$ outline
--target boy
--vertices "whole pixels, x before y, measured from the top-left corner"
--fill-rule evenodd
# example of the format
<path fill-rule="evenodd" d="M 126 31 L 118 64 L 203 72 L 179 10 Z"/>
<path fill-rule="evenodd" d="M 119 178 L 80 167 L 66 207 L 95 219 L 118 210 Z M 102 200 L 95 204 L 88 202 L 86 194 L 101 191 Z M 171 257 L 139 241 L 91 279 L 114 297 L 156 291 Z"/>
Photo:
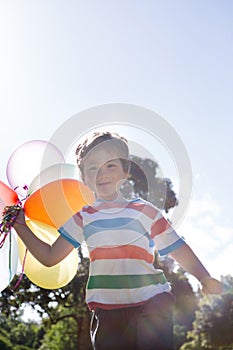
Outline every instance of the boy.
<path fill-rule="evenodd" d="M 162 271 L 155 268 L 153 264 L 154 248 L 161 254 L 169 254 L 187 271 L 196 277 L 203 286 L 203 291 L 207 293 L 221 293 L 221 284 L 211 276 L 190 248 L 169 224 L 158 209 L 151 204 L 141 199 L 127 200 L 123 198 L 119 190 L 122 183 L 127 177 L 129 170 L 129 152 L 126 139 L 108 132 L 100 134 L 96 133 L 76 149 L 77 161 L 84 183 L 95 193 L 96 201 L 92 206 L 87 206 L 71 217 L 59 230 L 60 236 L 51 247 L 34 236 L 25 223 L 23 211 L 19 213 L 14 225 L 15 229 L 33 255 L 44 265 L 51 266 L 61 261 L 75 247 L 79 247 L 82 241 L 86 241 L 89 252 L 90 263 L 89 276 L 86 292 L 86 302 L 93 313 L 91 335 L 93 348 L 97 350 L 109 350 L 120 349 L 131 350 L 173 349 L 172 310 L 174 299 L 171 293 L 171 288 Z"/>

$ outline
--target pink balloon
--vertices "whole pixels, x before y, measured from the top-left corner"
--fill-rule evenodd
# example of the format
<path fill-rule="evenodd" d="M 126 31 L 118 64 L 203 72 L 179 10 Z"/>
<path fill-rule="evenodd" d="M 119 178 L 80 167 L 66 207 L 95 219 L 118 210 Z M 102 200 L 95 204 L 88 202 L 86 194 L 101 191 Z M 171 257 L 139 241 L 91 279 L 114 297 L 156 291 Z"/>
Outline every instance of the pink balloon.
<path fill-rule="evenodd" d="M 27 193 L 27 189 L 34 178 L 42 171 L 48 167 L 58 163 L 63 163 L 65 160 L 63 155 L 59 149 L 56 146 L 49 142 L 41 140 L 33 140 L 25 143 L 18 147 L 12 154 L 8 161 L 6 173 L 8 181 L 11 186 L 18 194 L 25 197 Z"/>
<path fill-rule="evenodd" d="M 0 220 L 2 220 L 2 213 L 4 209 L 5 206 L 8 206 L 17 204 L 18 200 L 18 197 L 15 191 L 14 191 L 9 187 L 1 181 L 0 182 Z"/>

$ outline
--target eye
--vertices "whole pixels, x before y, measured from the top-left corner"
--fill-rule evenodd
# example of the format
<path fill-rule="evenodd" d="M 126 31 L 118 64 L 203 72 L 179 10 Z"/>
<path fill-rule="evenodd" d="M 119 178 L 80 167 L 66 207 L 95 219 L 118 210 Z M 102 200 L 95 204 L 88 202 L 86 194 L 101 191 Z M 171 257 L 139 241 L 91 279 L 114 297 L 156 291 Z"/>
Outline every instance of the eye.
<path fill-rule="evenodd" d="M 93 167 L 90 167 L 86 170 L 89 172 L 96 172 L 97 171 L 97 167 L 95 166 L 91 166 Z"/>
<path fill-rule="evenodd" d="M 112 168 L 116 167 L 116 164 L 112 163 L 110 163 L 106 166 L 108 166 L 108 168 Z"/>

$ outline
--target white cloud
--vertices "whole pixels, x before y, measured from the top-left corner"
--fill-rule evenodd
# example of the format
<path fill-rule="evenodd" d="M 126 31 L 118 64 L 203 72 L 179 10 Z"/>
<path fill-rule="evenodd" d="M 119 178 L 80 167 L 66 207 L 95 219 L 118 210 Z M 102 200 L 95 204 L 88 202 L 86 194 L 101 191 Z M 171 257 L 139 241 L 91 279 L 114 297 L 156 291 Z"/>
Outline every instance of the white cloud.
<path fill-rule="evenodd" d="M 186 217 L 178 230 L 181 235 L 184 236 L 187 242 L 191 247 L 209 271 L 214 277 L 218 278 L 222 275 L 233 274 L 233 257 L 232 259 L 233 251 L 233 227 L 227 224 L 223 219 L 223 210 L 215 200 L 208 194 L 203 194 L 202 198 L 195 198 L 191 200 L 189 211 Z"/>
<path fill-rule="evenodd" d="M 191 201 L 189 211 L 189 218 L 193 218 L 197 219 L 202 218 L 203 214 L 208 215 L 206 214 L 212 215 L 216 215 L 220 214 L 222 210 L 221 209 L 219 205 L 210 195 L 205 193 L 206 194 L 203 194 L 202 198 L 193 198 Z"/>

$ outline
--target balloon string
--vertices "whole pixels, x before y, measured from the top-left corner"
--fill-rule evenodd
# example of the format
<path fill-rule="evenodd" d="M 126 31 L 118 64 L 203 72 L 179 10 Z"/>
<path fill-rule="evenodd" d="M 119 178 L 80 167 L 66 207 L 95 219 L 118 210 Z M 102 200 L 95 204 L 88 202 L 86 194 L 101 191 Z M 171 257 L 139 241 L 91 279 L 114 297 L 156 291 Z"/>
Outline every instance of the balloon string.
<path fill-rule="evenodd" d="M 29 197 L 29 194 L 27 194 L 24 198 L 20 199 L 18 198 L 17 204 L 21 206 L 22 206 L 23 202 Z M 13 190 L 15 191 L 20 188 L 21 188 L 26 191 L 28 191 L 28 186 L 26 185 L 24 186 L 16 186 Z"/>
<path fill-rule="evenodd" d="M 19 188 L 23 188 L 23 190 L 27 191 L 28 190 L 28 186 L 26 185 L 22 186 L 16 186 L 13 190 L 15 191 Z"/>
<path fill-rule="evenodd" d="M 9 232 L 5 233 L 4 232 L 4 237 L 3 238 L 0 242 L 0 250 L 2 248 L 9 233 Z"/>
<path fill-rule="evenodd" d="M 10 233 L 11 229 L 13 226 L 18 214 L 17 213 L 21 208 L 21 207 L 18 203 L 17 205 L 9 206 L 5 206 L 2 214 L 3 216 L 2 222 L 0 224 L 0 237 L 3 233 L 4 235 L 4 236 L 0 243 L 0 248 L 2 247 L 5 241 L 6 237 L 7 234 Z"/>
<path fill-rule="evenodd" d="M 9 284 L 12 278 L 11 258 L 12 252 L 12 236 L 10 233 L 9 238 Z"/>
<path fill-rule="evenodd" d="M 24 258 L 23 260 L 21 273 L 19 278 L 17 282 L 13 287 L 11 290 L 13 291 L 18 287 L 22 280 L 24 272 L 25 265 L 26 261 L 26 258 L 28 250 L 26 247 Z"/>

